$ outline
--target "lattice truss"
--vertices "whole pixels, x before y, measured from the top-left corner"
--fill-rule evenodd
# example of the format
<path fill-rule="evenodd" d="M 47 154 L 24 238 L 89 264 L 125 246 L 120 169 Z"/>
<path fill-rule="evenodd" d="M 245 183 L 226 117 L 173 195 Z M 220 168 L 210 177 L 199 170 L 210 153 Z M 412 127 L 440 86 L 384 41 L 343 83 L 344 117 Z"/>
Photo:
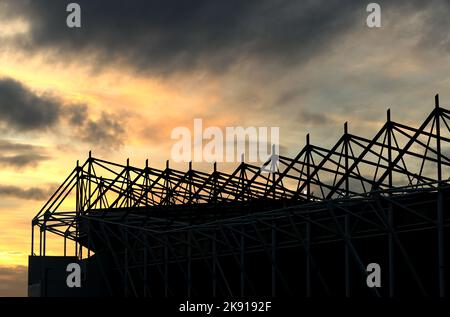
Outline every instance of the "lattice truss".
<path fill-rule="evenodd" d="M 93 210 L 111 210 L 117 208 L 135 208 L 152 206 L 189 205 L 271 199 L 301 202 L 329 200 L 346 197 L 364 197 L 379 191 L 395 188 L 402 188 L 406 191 L 422 188 L 435 188 L 440 180 L 448 180 L 450 161 L 450 129 L 449 125 L 450 111 L 437 105 L 417 129 L 391 120 L 389 109 L 386 122 L 371 140 L 349 133 L 345 123 L 343 134 L 330 150 L 310 143 L 308 134 L 306 144 L 295 158 L 289 158 L 281 155 L 277 156 L 278 168 L 274 173 L 265 173 L 264 168 L 273 162 L 273 157 L 261 166 L 256 166 L 243 162 L 230 174 L 218 171 L 215 163 L 213 172 L 207 173 L 190 168 L 186 171 L 180 171 L 169 168 L 169 163 L 163 170 L 150 167 L 147 160 L 145 168 L 134 167 L 129 164 L 123 165 L 89 157 L 83 165 L 76 167 L 35 217 L 33 223 L 39 226 L 45 224 L 47 230 L 71 237 L 71 222 L 75 214 Z M 69 202 L 69 209 L 64 209 L 67 205 L 65 201 Z"/>

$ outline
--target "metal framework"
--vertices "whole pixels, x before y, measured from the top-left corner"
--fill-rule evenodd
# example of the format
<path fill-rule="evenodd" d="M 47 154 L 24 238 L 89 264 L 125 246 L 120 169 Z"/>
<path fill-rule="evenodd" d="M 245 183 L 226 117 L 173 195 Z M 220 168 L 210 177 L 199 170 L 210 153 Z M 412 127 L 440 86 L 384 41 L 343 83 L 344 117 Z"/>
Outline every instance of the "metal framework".
<path fill-rule="evenodd" d="M 242 162 L 231 174 L 219 172 L 215 163 L 211 173 L 194 170 L 191 163 L 187 171 L 174 170 L 167 164 L 165 169 L 152 168 L 147 161 L 144 168 L 113 163 L 90 156 L 85 163 L 77 165 L 32 221 L 31 255 L 46 257 L 47 232 L 62 237 L 64 257 L 73 251 L 77 258 L 97 262 L 109 295 L 134 296 L 208 295 L 213 296 L 287 295 L 392 296 L 415 293 L 425 295 L 444 296 L 447 282 L 445 248 L 449 223 L 448 204 L 450 197 L 450 111 L 440 106 L 437 94 L 434 108 L 419 127 L 412 127 L 392 120 L 388 109 L 386 122 L 371 140 L 351 133 L 345 123 L 342 135 L 331 150 L 312 144 L 308 134 L 304 148 L 293 158 L 275 155 L 262 166 L 267 167 L 276 158 L 278 162 L 276 171 L 265 173 L 263 168 Z M 373 261 L 382 267 L 383 288 L 368 288 L 366 284 L 366 266 Z"/>

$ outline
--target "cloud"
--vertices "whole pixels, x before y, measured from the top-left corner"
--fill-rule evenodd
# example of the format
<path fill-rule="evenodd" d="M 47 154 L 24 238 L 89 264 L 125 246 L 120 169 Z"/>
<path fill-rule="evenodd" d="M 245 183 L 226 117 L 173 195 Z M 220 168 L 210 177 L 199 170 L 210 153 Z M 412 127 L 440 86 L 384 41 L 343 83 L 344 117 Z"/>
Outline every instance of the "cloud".
<path fill-rule="evenodd" d="M 67 107 L 66 112 L 66 114 L 70 123 L 76 126 L 80 126 L 83 125 L 88 117 L 88 108 L 86 105 L 82 104 L 78 104 L 76 105 L 72 105 Z"/>
<path fill-rule="evenodd" d="M 19 266 L 10 267 L 4 266 L 0 266 L 0 297 L 23 297 L 27 296 L 27 273 L 28 275 L 27 267 L 19 265 Z"/>
<path fill-rule="evenodd" d="M 322 112 L 311 112 L 306 110 L 302 110 L 299 116 L 299 118 L 300 122 L 305 123 L 316 125 L 324 125 L 329 123 L 333 120 L 326 114 Z"/>
<path fill-rule="evenodd" d="M 29 144 L 17 143 L 5 140 L 0 139 L 0 166 L 7 167 L 12 167 L 17 169 L 21 169 L 27 167 L 35 167 L 41 162 L 50 158 L 47 156 L 44 148 L 42 147 Z"/>
<path fill-rule="evenodd" d="M 305 1 L 281 0 L 202 0 L 190 1 L 162 0 L 137 0 L 125 3 L 121 0 L 110 0 L 107 4 L 99 0 L 80 0 L 82 27 L 71 29 L 66 26 L 66 6 L 71 1 L 55 1 L 3 0 L 7 3 L 4 8 L 5 16 L 22 17 L 28 21 L 31 26 L 28 33 L 16 35 L 14 44 L 28 51 L 57 52 L 67 63 L 88 54 L 95 66 L 111 63 L 123 62 L 133 66 L 136 70 L 161 74 L 198 69 L 221 72 L 238 61 L 258 60 L 262 63 L 274 62 L 289 68 L 292 64 L 303 63 L 330 51 L 342 38 L 356 27 L 365 28 L 367 3 L 359 0 L 327 0 Z M 423 39 L 419 46 L 438 45 L 450 50 L 450 39 L 447 35 L 449 24 L 446 13 L 450 5 L 448 1 L 442 0 L 423 1 L 415 0 L 400 0 L 395 1 L 380 1 L 384 21 L 385 13 L 396 12 L 391 25 L 402 19 L 407 19 L 421 9 L 427 22 L 424 26 Z"/>
<path fill-rule="evenodd" d="M 31 26 L 28 34 L 16 36 L 16 44 L 28 51 L 44 50 L 58 53 L 68 62 L 83 55 L 96 56 L 95 64 L 124 62 L 139 70 L 163 74 L 173 72 L 200 69 L 204 69 L 221 72 L 237 61 L 252 59 L 276 62 L 288 66 L 294 63 L 305 62 L 327 50 L 341 36 L 365 16 L 365 7 L 360 1 L 348 0 L 305 1 L 269 0 L 227 0 L 205 0 L 189 1 L 161 0 L 154 1 L 140 0 L 125 3 L 120 0 L 110 0 L 107 4 L 98 0 L 80 0 L 82 27 L 78 29 L 71 29 L 66 26 L 66 6 L 70 1 L 44 1 L 8 0 L 5 12 L 11 16 L 23 16 Z M 355 19 L 360 14 L 361 19 Z"/>
<path fill-rule="evenodd" d="M 67 114 L 68 120 L 76 129 L 78 138 L 84 142 L 94 144 L 104 149 L 114 147 L 112 148 L 117 148 L 123 145 L 125 134 L 125 127 L 124 119 L 117 116 L 103 111 L 98 118 L 94 119 L 90 118 L 88 112 L 88 107 L 85 105 L 74 105 L 67 108 Z"/>
<path fill-rule="evenodd" d="M 448 18 L 448 14 L 450 7 L 449 1 L 432 1 L 428 8 L 433 9 L 432 11 L 428 10 L 423 16 L 424 20 L 421 26 L 422 28 L 422 34 L 421 38 L 419 42 L 419 47 L 422 49 L 427 49 L 431 46 L 437 47 L 442 51 L 447 53 L 450 52 L 450 36 L 448 32 L 450 28 L 450 22 Z"/>
<path fill-rule="evenodd" d="M 56 100 L 48 96 L 40 96 L 36 94 L 17 81 L 10 78 L 2 78 L 0 81 L 0 123 L 14 129 L 19 131 L 42 130 L 54 125 L 58 121 L 60 114 L 60 105 Z"/>
<path fill-rule="evenodd" d="M 45 187 L 32 187 L 25 189 L 21 188 L 17 186 L 4 185 L 0 185 L 0 196 L 18 198 L 28 200 L 43 200 L 48 198 L 54 191 L 53 185 Z"/>
<path fill-rule="evenodd" d="M 0 151 L 4 152 L 5 151 L 33 151 L 39 147 L 30 144 L 16 143 L 6 140 L 4 140 L 0 139 Z"/>
<path fill-rule="evenodd" d="M 124 130 L 124 119 L 116 115 L 103 111 L 98 118 L 93 118 L 87 105 L 81 104 L 66 104 L 61 100 L 55 97 L 46 95 L 40 95 L 34 92 L 20 82 L 10 78 L 1 78 L 0 83 L 0 128 L 16 132 L 42 132 L 50 130 L 56 134 L 62 125 L 69 124 L 69 131 L 75 132 L 71 137 L 76 137 L 83 142 L 108 147 L 118 147 L 123 144 Z M 0 165 L 13 165 L 21 167 L 35 163 L 47 157 L 30 152 L 22 155 L 5 156 L 0 155 Z M 25 150 L 24 145 L 0 143 L 0 147 L 20 147 Z"/>
<path fill-rule="evenodd" d="M 15 168 L 20 169 L 26 167 L 36 167 L 40 162 L 49 159 L 47 158 L 49 157 L 38 154 L 21 154 L 17 155 L 0 155 L 0 166 L 14 167 Z"/>

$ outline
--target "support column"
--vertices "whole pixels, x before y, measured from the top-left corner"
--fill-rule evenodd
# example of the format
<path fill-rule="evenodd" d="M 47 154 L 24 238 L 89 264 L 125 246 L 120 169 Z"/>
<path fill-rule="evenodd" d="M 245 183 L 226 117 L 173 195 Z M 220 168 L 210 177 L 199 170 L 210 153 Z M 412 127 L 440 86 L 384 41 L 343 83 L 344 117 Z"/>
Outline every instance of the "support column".
<path fill-rule="evenodd" d="M 395 243 L 393 231 L 394 229 L 394 220 L 393 207 L 392 202 L 389 202 L 388 211 L 388 224 L 389 228 L 388 239 L 388 243 L 389 279 L 389 295 L 391 298 L 395 296 Z M 388 126 L 387 126 L 388 158 L 388 166 L 391 166 L 392 160 L 392 148 L 391 150 L 392 142 L 392 126 L 390 112 L 390 108 L 387 112 L 387 120 Z M 389 170 L 388 179 L 388 184 L 390 190 L 393 184 L 392 170 Z M 393 195 L 391 192 L 388 193 L 389 197 Z"/>
<path fill-rule="evenodd" d="M 437 154 L 438 183 L 438 199 L 437 214 L 438 248 L 439 290 L 439 296 L 444 298 L 445 294 L 445 263 L 444 256 L 445 258 L 444 241 L 444 217 L 443 196 L 441 183 L 442 181 L 441 149 L 440 121 L 440 115 L 439 96 L 438 93 L 435 97 L 435 109 L 436 113 L 435 116 L 436 132 Z"/>
<path fill-rule="evenodd" d="M 46 225 L 45 223 L 42 227 L 43 231 L 43 256 L 46 256 Z"/>
<path fill-rule="evenodd" d="M 67 242 L 66 231 L 64 234 L 64 255 L 66 258 L 67 254 Z"/>
<path fill-rule="evenodd" d="M 305 246 L 306 250 L 306 296 L 311 298 L 311 254 L 310 256 L 311 249 L 310 245 L 311 239 L 311 225 L 309 221 L 307 221 L 305 230 L 306 232 Z M 307 150 L 306 151 L 306 160 L 307 166 L 306 170 L 307 180 L 307 184 L 306 188 L 307 192 L 307 200 L 310 201 L 311 199 L 310 176 L 310 141 L 309 134 L 307 134 L 306 139 Z M 306 216 L 309 218 L 309 214 Z"/>
<path fill-rule="evenodd" d="M 345 243 L 344 248 L 344 258 L 345 264 L 344 262 L 345 270 L 345 296 L 350 298 L 351 294 L 351 281 L 350 258 L 350 252 L 348 243 Z M 348 158 L 349 154 L 349 148 L 348 127 L 347 122 L 344 125 L 344 133 L 345 137 L 344 144 L 344 155 L 345 171 L 345 175 L 347 175 L 345 179 L 345 197 L 349 198 L 349 176 L 348 172 L 349 168 L 349 162 Z M 351 230 L 350 217 L 348 213 L 344 217 L 344 226 L 345 234 L 347 239 L 351 239 Z"/>

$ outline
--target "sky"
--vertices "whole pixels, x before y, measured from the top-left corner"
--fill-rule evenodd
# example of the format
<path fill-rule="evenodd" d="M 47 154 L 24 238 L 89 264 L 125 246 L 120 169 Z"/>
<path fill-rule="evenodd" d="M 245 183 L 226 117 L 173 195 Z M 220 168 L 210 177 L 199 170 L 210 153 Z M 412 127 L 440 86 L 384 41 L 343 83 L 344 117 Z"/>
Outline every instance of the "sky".
<path fill-rule="evenodd" d="M 174 143 L 170 133 L 176 126 L 192 127 L 194 118 L 201 118 L 205 126 L 279 127 L 281 155 L 293 156 L 305 145 L 305 134 L 310 133 L 312 142 L 326 147 L 334 144 L 342 132 L 344 122 L 348 121 L 350 131 L 370 138 L 384 123 L 387 108 L 391 109 L 393 119 L 416 126 L 432 109 L 436 92 L 441 94 L 441 103 L 445 106 L 450 99 L 450 19 L 450 1 L 438 0 L 424 1 L 412 0 L 378 1 L 381 6 L 381 28 L 369 28 L 366 24 L 368 1 L 334 0 L 260 0 L 106 1 L 0 0 L 0 296 L 26 296 L 27 261 L 30 251 L 31 219 L 73 168 L 77 160 L 84 161 L 91 149 L 95 157 L 123 163 L 129 157 L 132 164 L 143 166 L 147 157 L 156 168 L 163 168 Z M 81 6 L 81 28 L 67 28 L 66 5 L 75 1 Z M 199 164 L 196 168 L 209 171 L 210 164 Z M 179 163 L 173 166 L 185 170 L 188 165 Z"/>

